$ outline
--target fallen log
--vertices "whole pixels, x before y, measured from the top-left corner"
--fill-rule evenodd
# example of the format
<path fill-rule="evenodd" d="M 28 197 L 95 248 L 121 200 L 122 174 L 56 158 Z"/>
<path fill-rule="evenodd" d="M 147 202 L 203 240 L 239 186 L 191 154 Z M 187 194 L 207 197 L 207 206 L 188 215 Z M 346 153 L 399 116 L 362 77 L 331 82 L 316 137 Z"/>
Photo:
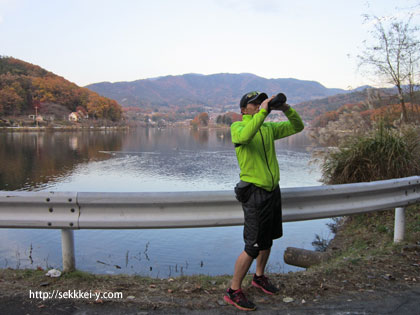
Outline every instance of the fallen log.
<path fill-rule="evenodd" d="M 330 255 L 328 253 L 309 250 L 298 248 L 292 247 L 288 247 L 284 253 L 284 260 L 287 264 L 305 268 L 322 263 L 329 259 Z"/>

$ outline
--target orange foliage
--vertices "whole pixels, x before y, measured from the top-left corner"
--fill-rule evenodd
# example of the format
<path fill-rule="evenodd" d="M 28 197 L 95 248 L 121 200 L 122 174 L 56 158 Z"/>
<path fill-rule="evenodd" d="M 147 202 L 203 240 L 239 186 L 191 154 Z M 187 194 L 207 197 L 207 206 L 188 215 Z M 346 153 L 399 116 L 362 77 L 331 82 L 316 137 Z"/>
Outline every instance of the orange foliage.
<path fill-rule="evenodd" d="M 23 105 L 24 101 L 22 97 L 18 94 L 14 88 L 9 86 L 6 86 L 1 89 L 0 90 L 0 115 L 3 111 L 5 112 L 9 112 L 13 114 L 15 114 L 20 111 L 22 105 Z"/>
<path fill-rule="evenodd" d="M 0 115 L 21 114 L 32 108 L 33 103 L 37 102 L 42 103 L 53 103 L 63 105 L 71 111 L 78 109 L 83 112 L 87 112 L 90 117 L 117 121 L 121 119 L 122 111 L 121 106 L 115 101 L 101 96 L 85 88 L 81 88 L 59 76 L 58 76 L 39 67 L 14 58 L 4 57 L 0 57 Z"/>
<path fill-rule="evenodd" d="M 232 122 L 232 123 L 237 121 L 241 121 L 242 119 L 242 115 L 234 112 L 229 112 L 224 115 L 226 115 L 230 117 Z"/>
<path fill-rule="evenodd" d="M 330 111 L 332 112 L 323 113 L 325 114 L 319 116 L 312 122 L 312 126 L 317 127 L 326 127 L 329 121 L 335 121 L 338 119 L 339 113 L 336 111 Z"/>
<path fill-rule="evenodd" d="M 191 120 L 190 124 L 193 126 L 197 127 L 200 126 L 204 126 L 204 127 L 208 126 L 209 119 L 209 115 L 205 112 L 204 112 L 195 116 L 193 120 Z"/>
<path fill-rule="evenodd" d="M 312 121 L 312 127 L 326 127 L 330 121 L 337 121 L 341 115 L 348 115 L 353 113 L 358 112 L 365 121 L 370 122 L 374 122 L 383 119 L 390 121 L 393 121 L 401 119 L 401 113 L 402 113 L 400 104 L 385 104 L 379 107 L 371 109 L 365 109 L 367 106 L 361 103 L 354 104 L 346 104 L 337 109 L 338 110 L 328 112 L 318 116 L 317 118 Z M 407 103 L 406 105 L 407 111 L 412 113 L 416 115 L 420 115 L 420 110 L 418 105 L 414 105 Z"/>

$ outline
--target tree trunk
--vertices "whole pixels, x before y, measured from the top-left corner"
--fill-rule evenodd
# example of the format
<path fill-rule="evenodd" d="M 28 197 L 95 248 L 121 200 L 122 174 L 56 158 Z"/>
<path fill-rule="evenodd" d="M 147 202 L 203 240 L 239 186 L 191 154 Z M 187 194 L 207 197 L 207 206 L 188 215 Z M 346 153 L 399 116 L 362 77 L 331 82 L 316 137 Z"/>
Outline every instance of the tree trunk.
<path fill-rule="evenodd" d="M 405 104 L 403 93 L 403 92 L 400 86 L 397 86 L 398 90 L 399 98 L 402 110 L 403 120 L 406 123 L 408 123 L 408 119 L 407 110 Z"/>
<path fill-rule="evenodd" d="M 315 265 L 319 264 L 329 259 L 330 255 L 324 252 L 319 252 L 308 250 L 292 247 L 288 247 L 284 254 L 284 260 L 287 264 L 305 268 Z"/>

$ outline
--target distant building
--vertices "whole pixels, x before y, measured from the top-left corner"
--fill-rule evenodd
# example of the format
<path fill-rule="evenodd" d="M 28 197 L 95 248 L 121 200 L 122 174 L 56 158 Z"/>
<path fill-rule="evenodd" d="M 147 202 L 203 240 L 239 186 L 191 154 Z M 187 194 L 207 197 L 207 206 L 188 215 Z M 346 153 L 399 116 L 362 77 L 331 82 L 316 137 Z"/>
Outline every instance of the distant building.
<path fill-rule="evenodd" d="M 72 112 L 70 115 L 69 113 L 68 120 L 74 122 L 78 122 L 80 119 L 80 115 L 76 112 Z"/>
<path fill-rule="evenodd" d="M 84 119 L 88 119 L 89 117 L 88 113 L 87 112 L 83 107 L 79 106 L 80 107 L 77 107 L 76 111 L 69 114 L 68 119 L 70 121 L 77 122 Z"/>

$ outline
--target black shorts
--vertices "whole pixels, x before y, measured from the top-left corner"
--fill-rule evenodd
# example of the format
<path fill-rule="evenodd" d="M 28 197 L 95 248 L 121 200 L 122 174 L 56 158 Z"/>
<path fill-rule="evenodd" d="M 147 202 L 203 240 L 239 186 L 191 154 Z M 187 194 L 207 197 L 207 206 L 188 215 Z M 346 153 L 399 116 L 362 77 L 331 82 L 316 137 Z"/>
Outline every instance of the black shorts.
<path fill-rule="evenodd" d="M 280 238 L 283 234 L 282 225 L 281 193 L 278 185 L 272 192 L 269 192 L 250 183 L 250 185 L 247 192 L 248 194 L 247 198 L 241 200 L 244 213 L 244 230 L 243 234 L 245 243 L 245 251 L 252 257 L 258 255 L 258 251 L 271 248 L 274 239 Z"/>

